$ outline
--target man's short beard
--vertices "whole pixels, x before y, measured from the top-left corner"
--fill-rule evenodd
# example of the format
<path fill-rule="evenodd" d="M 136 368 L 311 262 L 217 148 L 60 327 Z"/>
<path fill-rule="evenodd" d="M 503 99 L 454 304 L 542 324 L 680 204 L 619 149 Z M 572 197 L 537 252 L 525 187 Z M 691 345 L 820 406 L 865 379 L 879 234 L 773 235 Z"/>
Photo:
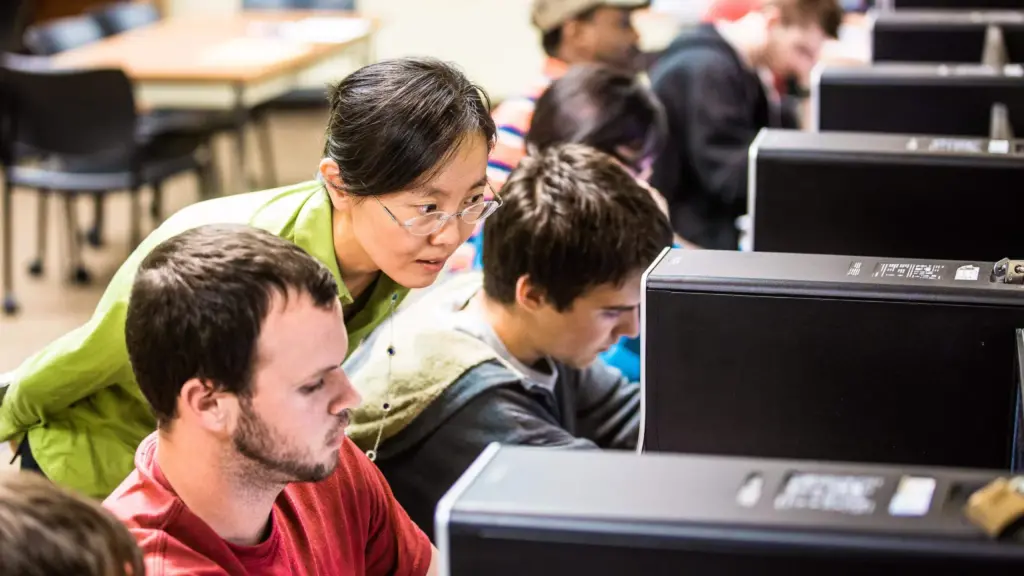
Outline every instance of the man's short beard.
<path fill-rule="evenodd" d="M 280 481 L 285 483 L 296 482 L 316 482 L 324 479 L 332 474 L 338 463 L 337 456 L 328 462 L 308 463 L 313 460 L 311 454 L 304 458 L 302 453 L 291 448 L 285 439 L 277 438 L 271 429 L 259 417 L 252 408 L 251 400 L 240 396 L 239 403 L 241 411 L 237 429 L 232 439 L 237 452 L 261 468 L 280 477 Z"/>

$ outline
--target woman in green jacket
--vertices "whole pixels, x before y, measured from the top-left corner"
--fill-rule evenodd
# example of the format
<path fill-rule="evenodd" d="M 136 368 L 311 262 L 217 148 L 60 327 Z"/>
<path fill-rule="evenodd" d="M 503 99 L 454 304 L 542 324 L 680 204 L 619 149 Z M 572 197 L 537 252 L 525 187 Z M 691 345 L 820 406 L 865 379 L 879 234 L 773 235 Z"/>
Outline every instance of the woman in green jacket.
<path fill-rule="evenodd" d="M 53 481 L 99 499 L 105 497 L 132 471 L 136 445 L 155 428 L 155 421 L 133 377 L 124 339 L 125 311 L 135 271 L 146 254 L 160 242 L 184 230 L 208 223 L 245 223 L 271 231 L 297 244 L 329 267 L 336 277 L 350 341 L 349 354 L 411 289 L 431 285 L 454 250 L 470 236 L 475 224 L 493 212 L 501 201 L 485 201 L 487 159 L 495 134 L 486 94 L 451 66 L 432 59 L 398 59 L 373 64 L 358 70 L 332 89 L 325 148 L 316 180 L 292 186 L 211 200 L 187 207 L 167 220 L 134 251 L 113 278 L 90 321 L 36 353 L 12 373 L 11 386 L 0 405 L 0 440 L 16 440 L 25 465 L 35 467 Z"/>

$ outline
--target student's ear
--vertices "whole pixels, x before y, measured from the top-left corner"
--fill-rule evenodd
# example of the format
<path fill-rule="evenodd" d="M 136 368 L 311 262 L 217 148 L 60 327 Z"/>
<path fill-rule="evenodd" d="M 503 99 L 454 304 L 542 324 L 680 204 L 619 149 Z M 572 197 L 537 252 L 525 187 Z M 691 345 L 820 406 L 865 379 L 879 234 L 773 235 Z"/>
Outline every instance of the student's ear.
<path fill-rule="evenodd" d="M 237 402 L 235 395 L 220 390 L 210 381 L 192 378 L 183 385 L 178 400 L 179 418 L 187 412 L 193 420 L 205 429 L 213 433 L 225 434 L 230 432 L 231 427 Z"/>
<path fill-rule="evenodd" d="M 318 168 L 320 178 L 327 190 L 333 206 L 335 210 L 347 210 L 351 202 L 350 196 L 344 193 L 341 188 L 342 182 L 338 165 L 335 161 L 329 158 L 323 158 L 320 162 Z"/>
<path fill-rule="evenodd" d="M 534 285 L 530 281 L 529 276 L 524 275 L 517 280 L 515 293 L 517 305 L 530 312 L 538 310 L 547 304 L 546 296 L 542 290 Z"/>

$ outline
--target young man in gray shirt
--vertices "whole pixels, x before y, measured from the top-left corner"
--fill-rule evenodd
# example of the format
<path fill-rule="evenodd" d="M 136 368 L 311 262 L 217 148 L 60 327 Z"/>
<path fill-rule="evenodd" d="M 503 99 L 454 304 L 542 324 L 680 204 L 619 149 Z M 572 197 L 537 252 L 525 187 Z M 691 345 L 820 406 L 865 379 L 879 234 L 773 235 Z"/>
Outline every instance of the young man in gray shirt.
<path fill-rule="evenodd" d="M 610 157 L 581 145 L 563 145 L 525 159 L 502 188 L 503 205 L 484 224 L 483 274 L 462 273 L 435 287 L 386 323 L 346 362 L 345 369 L 365 401 L 354 413 L 349 437 L 375 458 L 400 503 L 423 530 L 432 535 L 436 503 L 489 443 L 576 448 L 635 449 L 639 427 L 640 388 L 596 358 L 621 337 L 638 335 L 641 274 L 672 240 L 671 226 L 645 187 Z"/>

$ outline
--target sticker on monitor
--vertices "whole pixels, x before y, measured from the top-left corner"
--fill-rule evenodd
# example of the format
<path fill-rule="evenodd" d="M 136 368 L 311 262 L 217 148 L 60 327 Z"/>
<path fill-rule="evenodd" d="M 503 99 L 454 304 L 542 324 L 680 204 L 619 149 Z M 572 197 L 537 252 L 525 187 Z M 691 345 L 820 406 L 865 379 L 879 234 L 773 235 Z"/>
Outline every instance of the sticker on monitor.
<path fill-rule="evenodd" d="M 925 516 L 930 508 L 936 485 L 936 479 L 927 477 L 904 476 L 901 479 L 889 504 L 889 513 L 894 516 L 917 517 Z"/>
<path fill-rule="evenodd" d="M 884 483 L 884 478 L 875 476 L 798 473 L 791 476 L 775 499 L 774 504 L 776 510 L 804 510 L 841 513 L 851 515 L 863 515 L 873 513 L 876 507 L 874 499 L 876 493 Z"/>
<path fill-rule="evenodd" d="M 955 275 L 955 280 L 962 281 L 977 281 L 979 276 L 980 270 L 979 266 L 969 265 L 965 265 L 957 268 Z"/>
<path fill-rule="evenodd" d="M 889 263 L 885 262 L 876 263 L 871 277 L 878 278 L 896 278 L 914 280 L 921 280 L 938 281 L 942 279 L 943 275 L 944 265 L 936 264 Z"/>

